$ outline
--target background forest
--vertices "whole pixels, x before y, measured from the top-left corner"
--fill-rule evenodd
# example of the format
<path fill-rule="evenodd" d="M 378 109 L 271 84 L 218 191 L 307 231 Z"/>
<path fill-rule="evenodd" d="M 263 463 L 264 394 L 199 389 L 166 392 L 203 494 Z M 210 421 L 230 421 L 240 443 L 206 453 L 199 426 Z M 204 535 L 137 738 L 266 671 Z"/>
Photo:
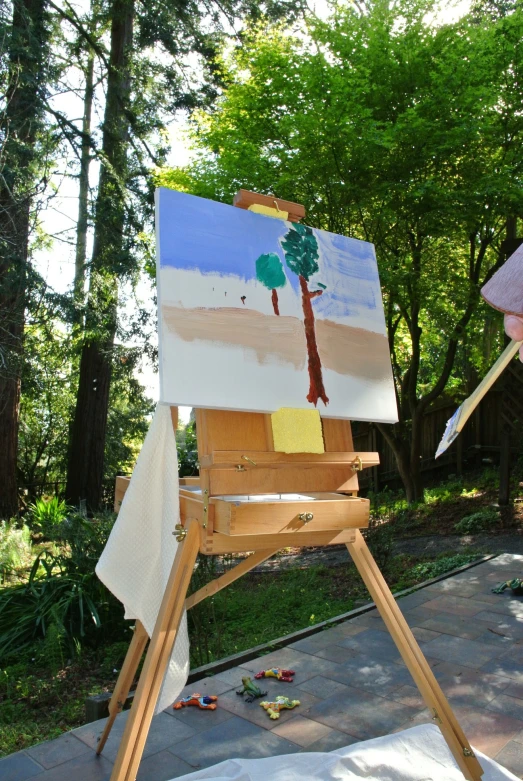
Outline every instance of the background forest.
<path fill-rule="evenodd" d="M 443 392 L 457 396 L 469 390 L 500 343 L 500 317 L 479 302 L 479 288 L 506 257 L 506 240 L 515 238 L 522 209 L 522 70 L 523 10 L 518 2 L 478 2 L 462 17 L 427 0 L 356 3 L 320 3 L 319 12 L 285 1 L 143 3 L 138 0 L 92 0 L 90 6 L 44 0 L 18 0 L 2 4 L 0 19 L 1 62 L 0 143 L 0 517 L 15 517 L 35 495 L 59 492 L 73 505 L 98 510 L 117 472 L 131 470 L 153 407 L 136 375 L 144 360 L 154 366 L 156 346 L 153 301 L 140 302 L 135 290 L 154 275 L 153 189 L 158 184 L 229 202 L 240 186 L 304 203 L 310 225 L 374 242 L 379 262 L 400 413 L 400 424 L 381 429 L 395 453 L 408 500 L 423 499 L 419 454 L 423 413 Z M 179 117 L 189 117 L 191 161 L 186 167 L 167 168 L 170 124 Z M 72 189 L 71 230 L 49 236 L 43 218 L 64 187 Z M 69 291 L 55 291 L 35 259 L 45 254 L 48 265 L 66 251 L 75 262 Z"/>
<path fill-rule="evenodd" d="M 0 682 L 2 754 L 83 722 L 83 696 L 110 684 L 129 641 L 121 606 L 94 576 L 94 568 L 115 518 L 110 512 L 116 474 L 131 472 L 155 406 L 138 373 L 154 371 L 156 361 L 153 196 L 158 184 L 229 203 L 240 186 L 304 204 L 309 225 L 373 242 L 378 259 L 400 417 L 398 425 L 379 427 L 395 454 L 404 490 L 399 498 L 386 491 L 372 498 L 373 518 L 391 522 L 369 530 L 369 544 L 393 587 L 404 588 L 464 563 L 477 554 L 456 554 L 453 539 L 443 560 L 425 561 L 393 550 L 393 537 L 501 531 L 515 521 L 492 507 L 496 473 L 430 490 L 423 487 L 420 460 L 424 413 L 444 394 L 457 403 L 472 390 L 503 344 L 502 316 L 482 303 L 478 292 L 515 246 L 523 210 L 523 7 L 520 0 L 476 0 L 458 10 L 429 0 L 226 0 L 5 0 L 0 3 L 0 580 Z M 360 594 L 354 572 L 323 568 L 255 576 L 250 584 L 191 611 L 192 662 L 195 666 L 348 610 Z M 194 425 L 179 430 L 180 474 L 195 474 L 197 465 Z M 180 122 L 186 125 L 184 165 L 177 165 L 170 151 Z M 194 589 L 231 562 L 209 560 L 196 571 Z M 52 230 L 52 211 L 65 210 L 67 228 Z M 285 618 L 279 609 L 281 589 L 287 592 Z M 523 473 L 514 472 L 516 494 Z M 70 266 L 70 282 L 59 277 Z"/>

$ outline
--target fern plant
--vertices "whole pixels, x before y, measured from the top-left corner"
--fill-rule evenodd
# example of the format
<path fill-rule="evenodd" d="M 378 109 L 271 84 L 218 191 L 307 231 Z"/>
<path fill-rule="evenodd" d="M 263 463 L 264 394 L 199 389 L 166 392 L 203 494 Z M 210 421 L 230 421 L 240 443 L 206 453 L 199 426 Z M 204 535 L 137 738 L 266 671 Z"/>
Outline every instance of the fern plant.
<path fill-rule="evenodd" d="M 94 646 L 120 635 L 123 627 L 123 607 L 95 575 L 95 567 L 114 521 L 113 514 L 101 514 L 95 518 L 87 519 L 79 515 L 70 515 L 57 526 L 53 538 L 59 542 L 54 548 L 41 551 L 34 560 L 27 582 L 0 590 L 0 660 L 6 657 L 12 658 L 38 641 L 45 640 L 51 630 L 50 646 L 60 641 L 60 647 L 67 650 L 68 655 L 75 656 L 83 645 Z"/>
<path fill-rule="evenodd" d="M 28 519 L 31 525 L 41 532 L 47 537 L 53 537 L 59 527 L 67 517 L 68 513 L 73 509 L 62 500 L 55 496 L 50 498 L 39 498 L 28 507 Z"/>

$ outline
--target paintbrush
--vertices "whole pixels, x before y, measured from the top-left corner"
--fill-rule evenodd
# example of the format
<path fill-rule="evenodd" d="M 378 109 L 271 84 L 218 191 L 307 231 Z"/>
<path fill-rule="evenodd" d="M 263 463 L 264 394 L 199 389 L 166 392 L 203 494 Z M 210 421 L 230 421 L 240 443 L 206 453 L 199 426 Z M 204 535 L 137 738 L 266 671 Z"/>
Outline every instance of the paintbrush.
<path fill-rule="evenodd" d="M 447 422 L 444 434 L 436 452 L 435 459 L 443 454 L 456 439 L 474 410 L 497 379 L 508 365 L 523 344 L 523 341 L 518 341 L 512 340 L 473 393 L 468 397 Z"/>

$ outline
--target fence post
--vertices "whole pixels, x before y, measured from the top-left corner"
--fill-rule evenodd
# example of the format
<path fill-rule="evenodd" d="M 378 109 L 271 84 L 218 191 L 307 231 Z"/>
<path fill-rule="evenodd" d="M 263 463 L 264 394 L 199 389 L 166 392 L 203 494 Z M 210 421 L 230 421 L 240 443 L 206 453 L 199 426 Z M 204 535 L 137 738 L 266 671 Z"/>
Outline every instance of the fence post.
<path fill-rule="evenodd" d="M 509 505 L 510 489 L 510 428 L 506 425 L 502 426 L 501 436 L 499 480 L 499 506 L 505 506 Z"/>

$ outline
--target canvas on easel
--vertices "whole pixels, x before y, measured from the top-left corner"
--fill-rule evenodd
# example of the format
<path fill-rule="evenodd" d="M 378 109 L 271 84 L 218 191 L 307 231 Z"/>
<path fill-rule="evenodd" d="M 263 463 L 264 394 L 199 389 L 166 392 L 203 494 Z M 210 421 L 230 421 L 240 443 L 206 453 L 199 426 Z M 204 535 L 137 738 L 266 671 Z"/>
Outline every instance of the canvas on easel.
<path fill-rule="evenodd" d="M 156 192 L 160 400 L 170 404 L 271 413 L 281 408 L 317 408 L 328 417 L 393 423 L 398 419 L 377 265 L 373 244 L 163 188 Z"/>
<path fill-rule="evenodd" d="M 369 521 L 369 500 L 358 496 L 358 472 L 379 462 L 378 453 L 354 452 L 349 417 L 362 415 L 367 419 L 394 420 L 396 412 L 388 355 L 386 372 L 381 357 L 367 356 L 379 375 L 366 376 L 367 396 L 358 391 L 365 369 L 350 370 L 350 354 L 346 371 L 326 370 L 328 345 L 310 334 L 310 309 L 315 324 L 337 316 L 321 317 L 317 305 L 331 284 L 333 304 L 337 303 L 336 285 L 327 267 L 341 257 L 347 244 L 330 234 L 326 266 L 319 265 L 318 234 L 300 230 L 280 215 L 295 213 L 297 204 L 241 191 L 235 205 L 243 209 L 256 202 L 267 210 L 273 202 L 272 217 L 255 214 L 242 248 L 251 247 L 244 287 L 234 288 L 240 295 L 233 308 L 243 313 L 241 296 L 262 293 L 274 309 L 258 322 L 281 321 L 284 299 L 277 296 L 278 315 L 273 291 L 289 285 L 288 307 L 294 300 L 294 318 L 302 332 L 306 358 L 300 370 L 291 362 L 288 391 L 278 383 L 276 390 L 249 385 L 251 371 L 265 372 L 265 383 L 277 378 L 282 367 L 290 370 L 287 349 L 266 338 L 254 345 L 252 332 L 231 336 L 230 322 L 224 329 L 220 324 L 230 318 L 229 306 L 211 306 L 196 288 L 188 295 L 186 283 L 177 289 L 161 277 L 159 303 L 162 388 L 162 400 L 171 404 L 186 402 L 195 406 L 200 477 L 180 486 L 180 525 L 173 531 L 180 540 L 110 781 L 135 781 L 162 682 L 184 611 L 230 584 L 283 547 L 345 544 L 434 720 L 438 724 L 466 780 L 479 781 L 483 771 L 370 552 L 360 531 Z M 285 404 L 303 409 L 322 407 L 322 448 L 315 452 L 276 451 L 270 413 Z M 194 220 L 170 222 L 172 255 L 167 249 L 162 227 L 159 231 L 159 276 L 168 265 L 169 276 L 180 251 L 194 266 L 180 271 L 194 273 L 209 295 L 216 293 L 216 261 L 202 268 L 207 256 L 196 250 Z M 198 552 L 207 555 L 255 551 L 235 567 L 187 598 L 187 591 Z M 139 622 L 111 700 L 110 715 L 98 748 L 100 753 L 133 678 L 148 638 Z M 277 260 L 257 259 L 272 253 L 288 266 L 285 285 L 281 276 L 269 276 L 266 268 Z M 217 204 L 209 205 L 205 233 L 221 236 L 221 220 L 215 216 Z M 373 289 L 379 297 L 377 274 L 369 289 L 364 261 L 359 265 L 363 291 Z M 178 353 L 182 342 L 200 349 L 197 361 L 192 352 Z M 251 240 L 255 225 L 261 226 L 263 244 Z M 272 230 L 282 251 L 264 240 Z M 341 323 L 343 327 L 378 333 L 361 323 L 357 326 Z M 382 313 L 380 300 L 372 316 L 381 323 Z M 183 314 L 187 315 L 195 330 L 185 329 Z M 352 388 L 355 398 L 345 399 L 342 390 Z M 346 301 L 347 292 L 342 284 L 337 294 Z M 320 359 L 322 380 L 318 381 L 316 357 Z M 172 405 L 173 427 L 177 426 L 177 409 Z M 186 381 L 195 397 L 185 396 Z M 360 251 L 373 259 L 369 246 Z M 254 306 L 249 319 L 260 314 Z M 355 265 L 351 273 L 357 290 Z M 252 261 L 258 276 L 252 280 Z M 122 496 L 124 488 L 121 482 L 116 488 Z M 181 310 L 171 320 L 172 308 Z M 233 290 L 227 278 L 227 296 Z M 226 383 L 230 372 L 235 384 Z M 275 230 L 265 225 L 273 219 Z M 213 328 L 208 328 L 209 309 Z M 303 264 L 312 258 L 308 271 Z M 223 397 L 224 387 L 232 395 Z M 177 201 L 187 203 L 188 195 Z"/>

